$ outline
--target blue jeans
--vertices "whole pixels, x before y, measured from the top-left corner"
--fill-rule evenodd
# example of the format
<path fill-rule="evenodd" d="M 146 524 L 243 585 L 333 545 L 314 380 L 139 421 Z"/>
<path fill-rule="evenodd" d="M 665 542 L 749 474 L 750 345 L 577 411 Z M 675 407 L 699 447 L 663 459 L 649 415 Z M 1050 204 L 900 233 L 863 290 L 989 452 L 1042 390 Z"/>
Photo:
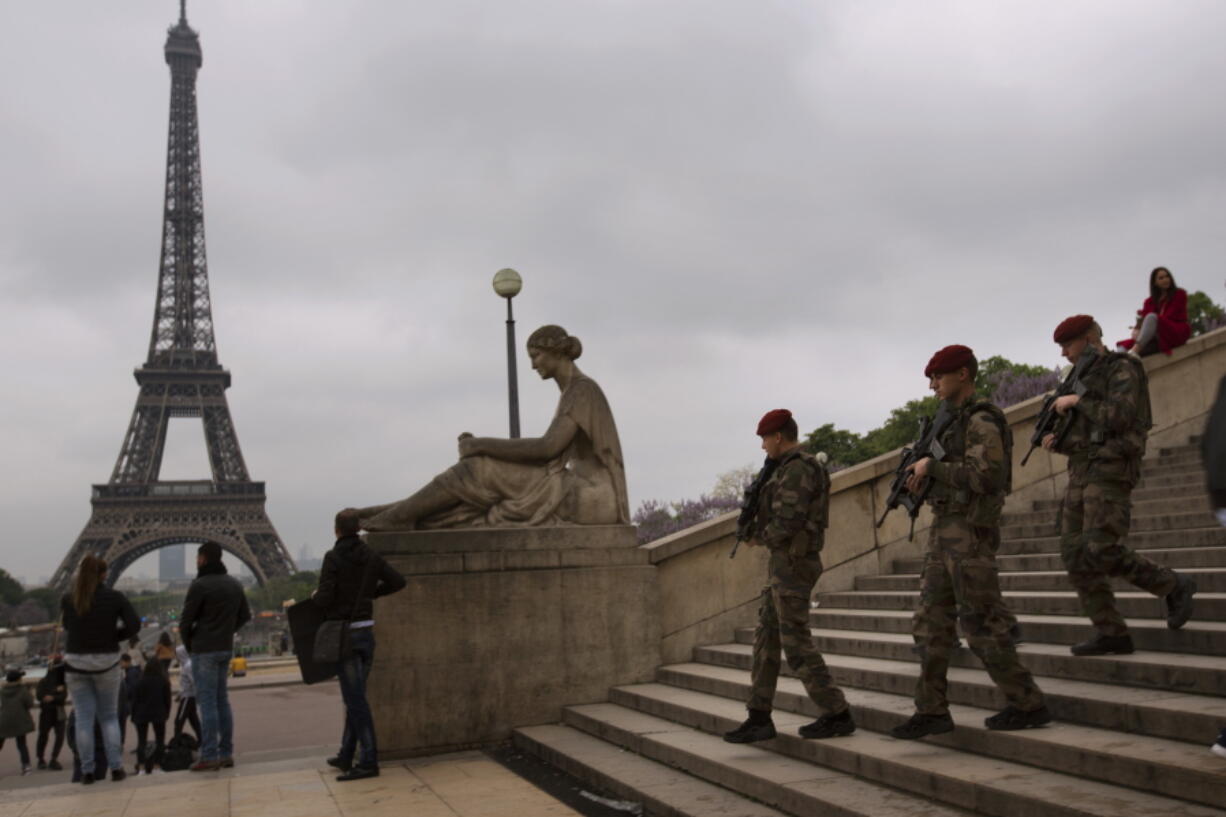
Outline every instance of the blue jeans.
<path fill-rule="evenodd" d="M 357 746 L 361 744 L 361 753 L 357 765 L 368 768 L 377 768 L 378 762 L 373 716 L 366 697 L 367 680 L 372 666 L 375 647 L 373 627 L 365 627 L 351 630 L 349 634 L 350 653 L 341 663 L 338 675 L 345 711 L 344 731 L 338 756 L 342 761 L 353 762 Z"/>
<path fill-rule="evenodd" d="M 68 671 L 65 675 L 66 686 L 70 696 L 76 716 L 75 728 L 76 750 L 80 758 L 82 774 L 91 774 L 95 772 L 95 719 L 101 727 L 106 757 L 110 768 L 114 770 L 123 768 L 122 744 L 118 719 L 118 698 L 120 689 L 121 667 L 117 665 L 101 673 L 91 674 Z"/>
<path fill-rule="evenodd" d="M 202 735 L 199 759 L 203 762 L 213 762 L 233 756 L 233 719 L 227 691 L 227 679 L 232 651 L 192 653 L 192 675 L 195 682 L 197 705 L 201 722 Z"/>

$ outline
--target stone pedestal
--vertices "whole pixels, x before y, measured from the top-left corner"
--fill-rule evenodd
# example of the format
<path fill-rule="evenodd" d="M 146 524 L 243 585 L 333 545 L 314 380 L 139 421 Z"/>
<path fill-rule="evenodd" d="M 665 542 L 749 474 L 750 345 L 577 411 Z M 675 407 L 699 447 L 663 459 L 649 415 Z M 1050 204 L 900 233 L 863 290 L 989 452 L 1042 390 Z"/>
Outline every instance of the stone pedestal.
<path fill-rule="evenodd" d="M 368 686 L 382 758 L 395 758 L 508 740 L 514 727 L 560 721 L 563 706 L 607 700 L 610 686 L 653 680 L 659 662 L 660 622 L 656 575 L 647 553 L 637 545 L 633 526 L 572 526 L 543 528 L 454 530 L 370 534 L 367 542 L 408 578 L 404 591 L 375 601 L 377 655 Z"/>

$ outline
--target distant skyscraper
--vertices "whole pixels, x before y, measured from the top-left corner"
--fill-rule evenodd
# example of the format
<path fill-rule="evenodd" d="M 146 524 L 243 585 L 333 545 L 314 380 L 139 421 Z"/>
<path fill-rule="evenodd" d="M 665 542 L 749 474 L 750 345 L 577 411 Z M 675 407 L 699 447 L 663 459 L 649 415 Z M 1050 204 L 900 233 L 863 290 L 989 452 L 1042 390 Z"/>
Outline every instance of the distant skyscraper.
<path fill-rule="evenodd" d="M 164 582 L 183 579 L 187 578 L 185 563 L 185 545 L 172 545 L 163 547 L 158 551 L 159 579 Z"/>

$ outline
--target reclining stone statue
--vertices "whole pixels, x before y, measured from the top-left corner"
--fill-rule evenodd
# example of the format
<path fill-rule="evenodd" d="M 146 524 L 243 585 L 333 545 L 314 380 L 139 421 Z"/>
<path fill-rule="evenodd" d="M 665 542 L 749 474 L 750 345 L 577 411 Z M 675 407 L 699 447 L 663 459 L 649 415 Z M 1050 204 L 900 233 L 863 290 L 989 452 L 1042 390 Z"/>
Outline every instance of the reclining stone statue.
<path fill-rule="evenodd" d="M 470 527 L 519 527 L 561 525 L 605 525 L 629 523 L 628 501 L 621 448 L 612 412 L 599 385 L 580 371 L 574 362 L 582 353 L 582 343 L 559 326 L 546 325 L 533 332 L 526 344 L 531 363 L 542 379 L 555 379 L 562 393 L 550 428 L 539 438 L 507 439 L 474 436 L 466 432 L 459 437 L 459 462 L 432 479 L 426 486 L 402 501 L 357 509 L 363 529 L 377 531 Z"/>

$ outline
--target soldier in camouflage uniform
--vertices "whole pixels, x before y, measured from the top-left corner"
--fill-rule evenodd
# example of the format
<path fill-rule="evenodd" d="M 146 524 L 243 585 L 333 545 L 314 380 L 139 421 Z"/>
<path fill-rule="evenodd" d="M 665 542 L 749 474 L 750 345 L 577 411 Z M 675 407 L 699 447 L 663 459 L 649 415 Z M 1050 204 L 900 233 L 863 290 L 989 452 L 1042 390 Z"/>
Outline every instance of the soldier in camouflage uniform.
<path fill-rule="evenodd" d="M 758 427 L 764 452 L 779 465 L 760 492 L 753 539 L 746 544 L 769 549 L 769 584 L 763 589 L 753 651 L 752 688 L 748 705 L 748 719 L 740 727 L 725 734 L 728 742 L 745 743 L 773 738 L 777 734 L 770 714 L 781 665 L 781 651 L 813 700 L 824 713 L 816 720 L 799 728 L 799 734 L 806 738 L 825 738 L 850 735 L 856 728 L 843 692 L 833 683 L 831 675 L 812 638 L 809 623 L 810 595 L 822 571 L 821 555 L 827 523 L 830 479 L 822 463 L 799 447 L 797 425 L 788 410 L 777 409 L 764 416 Z"/>
<path fill-rule="evenodd" d="M 1071 426 L 1061 442 L 1051 433 L 1042 441 L 1045 448 L 1068 456 L 1069 481 L 1060 513 L 1061 554 L 1084 611 L 1097 631 L 1094 637 L 1071 648 L 1073 655 L 1129 654 L 1135 650 L 1125 622 L 1117 609 L 1108 577 L 1123 577 L 1139 588 L 1166 599 L 1168 628 L 1178 629 L 1192 616 L 1194 581 L 1140 555 L 1121 542 L 1130 527 L 1130 493 L 1138 481 L 1148 430 L 1152 424 L 1146 373 L 1139 359 L 1105 350 L 1101 341 L 1101 330 L 1090 315 L 1077 315 L 1062 321 L 1052 336 L 1073 365 L 1086 353 L 1097 358 L 1081 378 L 1084 393 L 1060 396 L 1055 403 L 1057 414 L 1070 415 Z"/>
<path fill-rule="evenodd" d="M 1043 726 L 1051 720 L 1042 694 L 1029 671 L 1020 663 L 1009 628 L 1014 621 L 1001 596 L 995 559 L 999 538 L 999 520 L 1005 497 L 1011 487 L 1012 435 L 999 407 L 973 399 L 977 360 L 966 346 L 949 346 L 936 353 L 924 371 L 938 397 L 955 411 L 953 420 L 938 436 L 940 459 L 929 457 L 914 464 L 906 489 L 918 497 L 932 480 L 927 499 L 935 515 L 922 571 L 920 607 L 913 618 L 913 634 L 922 660 L 916 691 L 916 713 L 906 722 L 890 730 L 895 737 L 912 740 L 953 730 L 947 695 L 947 672 L 956 640 L 956 625 L 960 621 L 967 641 L 1009 703 L 1005 710 L 985 720 L 988 729 L 1011 730 Z"/>

